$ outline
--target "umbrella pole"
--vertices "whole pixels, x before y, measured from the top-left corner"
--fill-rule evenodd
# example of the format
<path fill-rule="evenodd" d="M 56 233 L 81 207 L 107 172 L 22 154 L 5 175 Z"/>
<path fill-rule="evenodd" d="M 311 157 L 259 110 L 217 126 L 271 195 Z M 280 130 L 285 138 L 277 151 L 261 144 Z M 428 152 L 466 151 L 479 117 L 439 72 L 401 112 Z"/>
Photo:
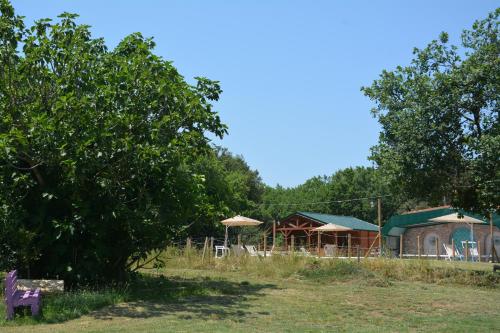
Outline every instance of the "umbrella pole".
<path fill-rule="evenodd" d="M 225 237 L 224 246 L 225 247 L 227 248 L 228 238 L 228 226 L 226 225 L 225 233 Z"/>

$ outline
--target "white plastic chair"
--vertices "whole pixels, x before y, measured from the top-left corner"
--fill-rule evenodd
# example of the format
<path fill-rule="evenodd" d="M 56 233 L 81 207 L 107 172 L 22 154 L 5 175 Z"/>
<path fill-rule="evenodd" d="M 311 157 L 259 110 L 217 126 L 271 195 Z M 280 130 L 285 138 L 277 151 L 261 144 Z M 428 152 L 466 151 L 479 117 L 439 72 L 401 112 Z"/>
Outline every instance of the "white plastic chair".
<path fill-rule="evenodd" d="M 245 245 L 245 247 L 247 250 L 250 256 L 258 256 L 258 253 L 254 245 Z"/>
<path fill-rule="evenodd" d="M 229 248 L 228 248 L 224 246 L 215 246 L 215 258 L 223 258 L 225 256 L 229 255 Z M 220 252 L 220 256 L 219 254 Z"/>
<path fill-rule="evenodd" d="M 239 257 L 245 254 L 245 248 L 243 246 L 239 245 L 231 245 L 231 248 L 235 256 Z"/>
<path fill-rule="evenodd" d="M 455 258 L 453 258 L 453 251 L 450 245 L 449 247 L 448 244 L 444 244 L 443 242 L 443 246 L 445 251 L 445 259 L 449 261 L 450 261 Z"/>
<path fill-rule="evenodd" d="M 477 247 L 474 247 L 470 248 L 471 259 L 474 261 L 478 261 L 479 256 L 478 249 Z"/>
<path fill-rule="evenodd" d="M 310 252 L 309 252 L 305 249 L 306 248 L 302 246 L 298 249 L 300 250 L 300 254 L 304 255 L 305 256 L 309 256 L 311 255 Z"/>

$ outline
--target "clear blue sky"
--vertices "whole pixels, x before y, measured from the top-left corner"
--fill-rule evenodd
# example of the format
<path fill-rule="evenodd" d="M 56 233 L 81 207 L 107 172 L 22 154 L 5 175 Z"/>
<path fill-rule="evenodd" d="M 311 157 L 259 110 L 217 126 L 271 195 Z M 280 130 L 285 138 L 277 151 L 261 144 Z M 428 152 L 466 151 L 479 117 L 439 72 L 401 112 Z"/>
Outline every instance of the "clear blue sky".
<path fill-rule="evenodd" d="M 54 17 L 64 11 L 80 14 L 79 22 L 91 25 L 95 37 L 105 37 L 108 46 L 113 47 L 126 35 L 138 31 L 155 38 L 157 45 L 156 53 L 171 61 L 190 82 L 195 75 L 221 81 L 224 92 L 216 107 L 231 133 L 220 144 L 229 148 L 232 152 L 243 155 L 251 167 L 258 169 L 264 181 L 271 185 L 295 186 L 316 175 L 329 175 L 342 167 L 371 164 L 367 159 L 369 148 L 377 142 L 379 126 L 370 114 L 371 102 L 359 92 L 361 86 L 370 84 L 384 70 L 410 62 L 413 47 L 423 47 L 442 31 L 450 32 L 451 41 L 457 42 L 461 31 L 470 27 L 475 19 L 484 17 L 497 6 L 499 2 L 482 0 L 468 1 L 449 0 L 445 1 L 294 1 L 288 0 L 250 1 L 200 1 L 180 0 L 176 1 L 74 0 L 19 1 L 12 1 L 18 13 L 25 16 L 28 24 L 39 18 Z"/>

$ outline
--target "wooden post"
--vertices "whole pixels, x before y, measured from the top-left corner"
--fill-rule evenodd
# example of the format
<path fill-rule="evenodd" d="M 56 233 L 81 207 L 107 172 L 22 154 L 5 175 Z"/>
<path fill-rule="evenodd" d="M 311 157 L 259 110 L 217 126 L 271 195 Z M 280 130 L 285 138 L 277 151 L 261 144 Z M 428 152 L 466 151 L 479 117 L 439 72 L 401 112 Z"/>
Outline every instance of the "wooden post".
<path fill-rule="evenodd" d="M 452 244 L 451 242 L 452 250 L 452 256 L 454 260 L 455 257 L 455 245 L 453 237 L 452 240 Z"/>
<path fill-rule="evenodd" d="M 267 255 L 267 234 L 268 233 L 264 232 L 263 239 L 264 255 L 264 259 Z"/>
<path fill-rule="evenodd" d="M 421 256 L 420 240 L 420 235 L 417 235 L 417 249 L 418 257 L 420 260 Z"/>
<path fill-rule="evenodd" d="M 274 220 L 273 223 L 273 234 L 272 245 L 272 249 L 275 249 L 276 241 L 276 220 Z"/>
<path fill-rule="evenodd" d="M 377 240 L 379 236 L 378 234 L 377 234 L 374 239 L 372 243 L 368 249 L 365 255 L 365 258 L 368 257 L 372 249 L 377 241 Z"/>
<path fill-rule="evenodd" d="M 238 248 L 241 248 L 241 243 L 242 245 L 241 240 L 241 234 L 238 234 L 237 238 L 237 242 Z"/>
<path fill-rule="evenodd" d="M 481 242 L 479 239 L 477 242 L 478 258 L 478 262 L 481 262 Z"/>
<path fill-rule="evenodd" d="M 317 250 L 318 257 L 320 256 L 321 244 L 321 233 L 322 232 L 318 231 Z"/>
<path fill-rule="evenodd" d="M 211 253 L 213 253 L 214 247 L 214 237 L 211 237 L 210 240 L 210 249 Z"/>
<path fill-rule="evenodd" d="M 308 251 L 311 252 L 311 234 L 309 231 L 307 234 L 308 239 L 307 240 L 308 244 L 307 242 Z"/>
<path fill-rule="evenodd" d="M 490 212 L 490 234 L 491 244 L 491 248 L 490 255 L 492 264 L 493 263 L 500 261 L 498 257 L 498 254 L 495 247 L 494 235 L 493 228 L 493 212 Z"/>
<path fill-rule="evenodd" d="M 469 251 L 469 242 L 467 239 L 465 246 L 466 244 L 465 253 L 465 259 L 466 263 L 468 261 Z"/>
<path fill-rule="evenodd" d="M 435 245 L 436 249 L 435 247 L 436 255 L 436 260 L 439 260 L 439 238 L 436 238 L 436 247 Z"/>
<path fill-rule="evenodd" d="M 287 233 L 284 233 L 285 240 L 284 241 L 283 249 L 284 251 L 288 251 L 289 250 L 288 245 L 288 237 Z"/>
<path fill-rule="evenodd" d="M 351 256 L 351 235 L 349 232 L 348 237 L 348 257 L 350 260 Z"/>
<path fill-rule="evenodd" d="M 186 248 L 187 250 L 191 249 L 191 239 L 189 236 L 186 241 Z"/>
<path fill-rule="evenodd" d="M 381 212 L 381 197 L 377 198 L 377 202 L 378 210 L 377 208 L 378 214 L 378 233 L 379 237 L 378 241 L 379 249 L 379 256 L 382 256 L 382 244 L 381 225 L 381 219 L 382 221 Z"/>
<path fill-rule="evenodd" d="M 208 237 L 205 237 L 204 247 L 203 248 L 202 259 L 202 263 L 203 263 L 206 251 L 206 249 L 208 245 Z"/>
<path fill-rule="evenodd" d="M 291 236 L 291 252 L 293 255 L 294 251 L 295 243 L 295 238 L 293 234 Z"/>
<path fill-rule="evenodd" d="M 403 234 L 401 234 L 400 237 L 400 259 L 403 259 Z"/>
<path fill-rule="evenodd" d="M 359 245 L 360 244 L 356 245 L 357 257 L 357 261 L 359 264 L 360 260 L 360 247 Z"/>

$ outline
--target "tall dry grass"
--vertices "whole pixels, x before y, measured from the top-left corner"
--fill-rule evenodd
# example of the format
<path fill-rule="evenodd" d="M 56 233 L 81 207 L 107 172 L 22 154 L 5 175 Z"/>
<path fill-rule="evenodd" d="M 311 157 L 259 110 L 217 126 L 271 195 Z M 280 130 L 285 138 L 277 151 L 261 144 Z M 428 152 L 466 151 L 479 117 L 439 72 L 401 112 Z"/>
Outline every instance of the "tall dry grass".
<path fill-rule="evenodd" d="M 453 284 L 494 288 L 500 287 L 500 274 L 482 270 L 458 268 L 448 263 L 428 260 L 405 260 L 381 258 L 373 258 L 359 262 L 355 259 L 351 260 L 330 258 L 318 258 L 295 255 L 272 255 L 271 257 L 231 256 L 220 259 L 214 258 L 212 253 L 205 253 L 205 257 L 202 257 L 202 251 L 194 248 L 186 250 L 174 248 L 168 248 L 159 256 L 165 263 L 164 269 L 174 268 L 178 269 L 209 270 L 217 272 L 231 272 L 240 273 L 245 276 L 269 279 L 296 278 L 310 280 L 336 281 L 357 280 L 367 281 L 382 285 L 387 285 L 395 281 L 416 281 L 428 283 Z"/>

